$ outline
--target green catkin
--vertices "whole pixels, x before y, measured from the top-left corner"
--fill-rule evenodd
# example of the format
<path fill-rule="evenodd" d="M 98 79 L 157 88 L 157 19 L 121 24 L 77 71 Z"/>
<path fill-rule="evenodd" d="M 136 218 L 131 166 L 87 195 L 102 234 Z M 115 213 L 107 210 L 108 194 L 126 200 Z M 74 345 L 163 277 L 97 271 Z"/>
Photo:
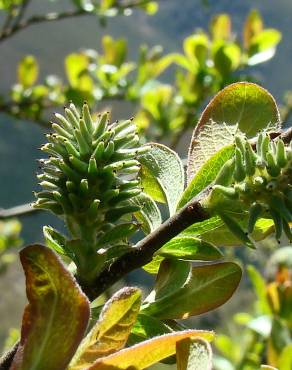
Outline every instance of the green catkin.
<path fill-rule="evenodd" d="M 115 132 L 115 134 L 118 134 L 126 128 L 131 125 L 133 126 L 132 124 L 132 120 L 125 120 L 125 121 L 118 123 L 113 126 L 113 128 Z"/>
<path fill-rule="evenodd" d="M 283 225 L 283 229 L 290 243 L 291 241 L 292 243 L 292 235 L 290 226 L 288 222 L 284 219 L 282 219 Z"/>
<path fill-rule="evenodd" d="M 271 177 L 277 177 L 280 173 L 280 169 L 277 164 L 274 155 L 270 152 L 269 151 L 266 155 L 267 167 L 267 171 Z"/>
<path fill-rule="evenodd" d="M 67 119 L 73 128 L 79 128 L 79 117 L 74 116 L 76 115 L 70 110 L 71 109 L 65 108 L 65 115 Z"/>
<path fill-rule="evenodd" d="M 66 121 L 66 118 L 60 114 L 59 113 L 55 113 L 55 117 L 63 128 L 65 130 L 70 133 L 73 133 L 74 128 L 73 127 L 67 119 Z"/>
<path fill-rule="evenodd" d="M 97 163 L 98 162 L 102 159 L 105 148 L 105 146 L 104 141 L 102 141 L 98 143 L 92 155 L 92 157 L 96 159 Z"/>
<path fill-rule="evenodd" d="M 98 174 L 98 170 L 97 165 L 95 158 L 90 158 L 89 163 L 88 170 L 88 174 L 92 176 L 96 176 Z"/>
<path fill-rule="evenodd" d="M 271 196 L 269 199 L 270 209 L 272 209 L 281 215 L 281 217 L 289 223 L 292 219 L 292 216 L 290 211 L 287 207 L 282 197 L 280 196 L 275 195 L 271 195 Z"/>
<path fill-rule="evenodd" d="M 270 139 L 268 135 L 266 134 L 265 134 L 262 141 L 261 146 L 260 152 L 261 154 L 261 158 L 264 162 L 265 161 L 267 160 L 266 156 L 269 150 Z"/>
<path fill-rule="evenodd" d="M 94 127 L 93 120 L 92 120 L 88 105 L 87 103 L 84 103 L 82 109 L 83 118 L 89 132 L 92 134 L 94 130 Z"/>
<path fill-rule="evenodd" d="M 220 185 L 216 185 L 212 188 L 214 189 L 218 189 L 221 193 L 229 198 L 234 199 L 238 198 L 238 196 L 237 191 L 233 188 L 235 187 L 228 187 Z"/>
<path fill-rule="evenodd" d="M 114 152 L 114 147 L 115 149 L 114 142 L 111 140 L 110 140 L 107 145 L 105 149 L 104 150 L 103 156 L 103 160 L 107 160 L 111 157 Z"/>
<path fill-rule="evenodd" d="M 77 140 L 80 153 L 81 157 L 82 155 L 84 156 L 88 155 L 90 152 L 90 147 L 86 140 L 85 139 L 82 135 L 80 131 L 76 129 L 74 132 L 76 139 Z"/>
<path fill-rule="evenodd" d="M 88 164 L 77 158 L 73 156 L 70 156 L 69 159 L 70 162 L 75 169 L 81 173 L 86 174 L 88 171 Z"/>
<path fill-rule="evenodd" d="M 75 183 L 71 181 L 66 181 L 66 188 L 68 191 L 69 192 L 75 192 L 77 188 Z"/>
<path fill-rule="evenodd" d="M 89 187 L 88 180 L 86 179 L 82 179 L 80 183 L 80 190 L 83 195 L 87 195 L 88 193 Z"/>
<path fill-rule="evenodd" d="M 245 140 L 241 137 L 243 136 L 236 135 L 235 138 L 235 143 L 238 149 L 240 149 L 241 152 L 244 157 L 245 153 Z"/>
<path fill-rule="evenodd" d="M 236 148 L 235 153 L 235 162 L 234 175 L 234 179 L 239 182 L 244 180 L 246 176 L 246 174 L 243 162 L 243 157 L 241 152 L 240 149 Z"/>
<path fill-rule="evenodd" d="M 85 123 L 84 119 L 80 118 L 79 123 L 80 130 L 81 134 L 89 146 L 91 146 L 92 141 L 92 137 L 91 134 L 88 129 Z"/>
<path fill-rule="evenodd" d="M 60 135 L 70 140 L 72 140 L 74 138 L 72 134 L 71 134 L 60 126 L 58 124 L 54 123 L 53 122 L 52 127 L 59 135 Z"/>
<path fill-rule="evenodd" d="M 287 157 L 286 155 L 284 142 L 280 139 L 277 141 L 276 154 L 276 159 L 277 165 L 281 168 L 285 167 L 287 163 Z"/>
<path fill-rule="evenodd" d="M 69 104 L 69 108 L 72 113 L 73 113 L 77 120 L 78 118 L 79 120 L 79 115 L 80 115 L 78 111 L 77 110 L 77 109 L 73 103 L 72 102 Z"/>
<path fill-rule="evenodd" d="M 98 138 L 105 132 L 108 122 L 108 118 L 109 114 L 108 113 L 104 113 L 103 116 L 102 114 L 93 133 L 93 139 L 97 139 Z"/>
<path fill-rule="evenodd" d="M 75 157 L 75 158 L 79 158 L 80 156 L 79 152 L 75 146 L 76 145 L 73 145 L 70 141 L 66 140 L 64 141 L 64 145 L 69 155 L 71 155 Z"/>
<path fill-rule="evenodd" d="M 249 210 L 248 230 L 248 233 L 251 234 L 254 230 L 255 225 L 260 216 L 262 212 L 263 208 L 259 203 L 256 202 L 252 204 Z"/>
<path fill-rule="evenodd" d="M 233 158 L 229 160 L 225 162 L 225 163 L 219 172 L 216 178 L 214 183 L 218 185 L 226 186 L 230 184 L 233 176 L 234 170 L 234 160 Z"/>
<path fill-rule="evenodd" d="M 246 173 L 248 176 L 252 176 L 255 174 L 256 168 L 256 156 L 250 144 L 251 143 L 246 142 L 245 149 L 245 161 Z"/>
<path fill-rule="evenodd" d="M 274 223 L 275 229 L 275 235 L 278 242 L 281 237 L 283 230 L 283 220 L 279 213 L 277 212 L 272 209 L 270 209 L 270 213 Z"/>

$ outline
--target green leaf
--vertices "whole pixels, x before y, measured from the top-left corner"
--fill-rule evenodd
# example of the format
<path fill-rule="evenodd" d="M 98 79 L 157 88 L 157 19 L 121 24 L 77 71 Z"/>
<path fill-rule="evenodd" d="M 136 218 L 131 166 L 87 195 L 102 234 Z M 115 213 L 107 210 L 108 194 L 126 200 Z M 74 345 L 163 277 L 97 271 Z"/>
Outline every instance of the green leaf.
<path fill-rule="evenodd" d="M 79 53 L 73 53 L 68 55 L 65 59 L 65 64 L 66 74 L 69 82 L 72 87 L 79 90 L 90 91 L 93 87 L 93 83 L 87 72 L 89 65 L 89 58 L 85 54 Z"/>
<path fill-rule="evenodd" d="M 136 322 L 133 327 L 131 332 L 135 337 L 135 341 L 136 343 L 139 338 L 139 341 L 145 339 L 151 338 L 157 336 L 172 332 L 173 330 L 166 324 L 154 317 L 150 316 L 140 313 L 137 318 Z M 130 340 L 131 342 L 131 338 L 130 336 Z"/>
<path fill-rule="evenodd" d="M 248 52 L 249 58 L 248 64 L 253 65 L 261 62 L 258 54 L 262 54 L 268 50 L 272 51 L 271 57 L 275 54 L 274 53 L 276 47 L 281 40 L 281 33 L 275 29 L 266 29 L 261 32 L 257 34 L 250 40 L 250 44 Z M 262 61 L 265 61 L 271 58 L 263 58 L 262 57 Z M 254 62 L 256 59 L 257 63 Z M 263 54 L 266 55 L 268 54 Z"/>
<path fill-rule="evenodd" d="M 25 272 L 27 297 L 29 302 L 24 312 L 22 327 L 21 340 L 11 368 L 13 370 L 43 370 L 45 365 L 45 370 L 54 370 L 66 368 L 77 348 L 85 332 L 89 317 L 89 302 L 75 282 L 73 277 L 66 269 L 51 249 L 40 245 L 32 245 L 23 249 L 20 253 L 21 262 Z"/>
<path fill-rule="evenodd" d="M 223 14 L 219 14 L 215 15 L 211 21 L 210 30 L 213 40 L 229 40 L 231 37 L 232 25 L 230 16 L 227 14 L 221 13 Z"/>
<path fill-rule="evenodd" d="M 177 342 L 176 348 L 177 370 L 212 370 L 212 350 L 210 345 L 207 341 L 202 338 L 198 337 L 199 338 L 187 338 Z"/>
<path fill-rule="evenodd" d="M 290 370 L 292 367 L 292 344 L 290 344 L 285 347 L 284 348 L 281 353 L 279 358 L 278 363 L 279 370 Z"/>
<path fill-rule="evenodd" d="M 141 173 L 140 173 L 142 185 L 144 192 L 151 196 L 154 200 L 167 203 L 169 208 L 170 215 L 174 214 L 176 210 L 176 204 L 184 189 L 184 173 L 182 163 L 180 159 L 176 153 L 167 147 L 161 144 L 152 143 L 151 148 L 148 152 L 140 156 L 139 160 L 141 164 Z"/>
<path fill-rule="evenodd" d="M 246 82 L 238 82 L 230 85 L 218 93 L 210 102 L 200 117 L 198 124 L 194 130 L 190 146 L 188 158 L 188 182 L 190 182 L 194 175 L 204 162 L 222 147 L 234 142 L 234 135 L 238 128 L 250 138 L 256 135 L 258 131 L 267 127 L 271 128 L 275 128 L 279 127 L 280 118 L 278 109 L 275 101 L 271 94 L 261 87 L 255 84 Z"/>
<path fill-rule="evenodd" d="M 214 181 L 218 173 L 226 162 L 228 160 L 234 155 L 234 145 L 229 145 L 222 148 L 212 156 L 210 158 L 206 158 L 206 160 L 200 168 L 187 187 L 183 193 L 179 201 L 177 208 L 180 209 L 198 194 Z M 203 162 L 203 158 L 200 160 Z"/>
<path fill-rule="evenodd" d="M 239 67 L 241 60 L 241 50 L 239 46 L 235 43 L 226 43 L 221 41 L 216 43 L 213 48 L 213 58 L 215 67 L 221 75 L 226 76 Z"/>
<path fill-rule="evenodd" d="M 228 262 L 209 265 L 194 267 L 191 276 L 183 287 L 166 296 L 156 300 L 156 301 L 144 307 L 143 312 L 148 315 L 152 315 L 158 318 L 163 319 L 186 318 L 190 316 L 198 315 L 216 308 L 224 303 L 230 298 L 237 287 L 241 278 L 242 273 L 241 269 L 237 264 Z"/>
<path fill-rule="evenodd" d="M 117 369 L 121 370 L 125 370 L 129 368 L 142 369 L 147 368 L 155 363 L 160 361 L 175 354 L 176 350 L 176 343 L 181 340 L 188 337 L 199 337 L 209 341 L 213 339 L 213 332 L 200 330 L 187 330 L 179 332 L 163 335 L 138 344 L 132 347 L 130 347 L 116 353 L 98 360 L 90 367 L 86 370 L 113 370 Z"/>
<path fill-rule="evenodd" d="M 123 223 L 115 225 L 115 226 L 108 231 L 103 234 L 100 238 L 98 238 L 97 246 L 108 245 L 112 243 L 116 243 L 120 241 L 122 244 L 122 239 L 126 239 L 132 235 L 138 230 L 139 227 L 140 226 L 132 222 L 126 222 L 128 223 Z"/>
<path fill-rule="evenodd" d="M 219 259 L 223 257 L 222 253 L 213 245 L 198 238 L 185 236 L 179 236 L 172 239 L 156 252 L 156 254 L 164 257 L 175 258 L 190 261 L 196 260 L 207 261 L 215 260 Z"/>
<path fill-rule="evenodd" d="M 161 225 L 162 221 L 160 212 L 156 204 L 150 196 L 144 193 L 140 193 L 139 195 L 129 200 L 131 204 L 139 206 L 140 210 L 134 213 L 134 215 L 138 222 L 139 222 L 143 225 L 141 227 L 145 234 L 148 234 L 154 230 Z"/>
<path fill-rule="evenodd" d="M 208 54 L 208 48 L 209 40 L 207 35 L 203 33 L 198 33 L 200 34 L 194 34 L 188 37 L 184 40 L 183 46 L 185 54 L 190 61 L 191 63 L 193 72 L 195 72 L 200 65 L 203 66 L 206 62 L 206 61 Z"/>
<path fill-rule="evenodd" d="M 157 300 L 174 292 L 183 287 L 188 279 L 190 275 L 191 271 L 191 263 L 184 261 L 180 261 L 172 259 L 165 259 L 161 264 L 158 273 L 155 284 L 154 289 L 146 299 L 147 304 Z"/>
<path fill-rule="evenodd" d="M 65 243 L 66 245 L 66 240 L 64 236 L 59 233 L 53 228 L 49 226 L 44 226 L 43 228 L 43 232 L 46 244 L 48 247 L 54 250 L 59 254 L 66 255 L 66 251 L 64 249 Z"/>
<path fill-rule="evenodd" d="M 252 283 L 253 287 L 258 299 L 257 304 L 259 307 L 260 312 L 263 314 L 270 314 L 271 310 L 267 296 L 266 287 L 266 283 L 265 281 L 259 272 L 251 265 L 247 266 L 247 271 L 250 279 Z"/>
<path fill-rule="evenodd" d="M 244 48 L 249 49 L 252 40 L 254 36 L 255 36 L 262 32 L 263 28 L 263 23 L 262 18 L 260 14 L 257 9 L 252 9 L 247 17 L 244 25 L 243 34 L 243 38 Z"/>
<path fill-rule="evenodd" d="M 86 337 L 81 344 L 73 360 L 69 367 L 69 370 L 83 369 L 90 365 L 97 359 L 108 355 L 119 350 L 125 346 L 133 325 L 135 322 L 140 308 L 141 300 L 141 291 L 136 288 L 130 288 L 126 287 L 117 292 L 106 304 L 101 312 L 99 320 Z"/>
<path fill-rule="evenodd" d="M 17 72 L 18 74 L 18 82 L 26 88 L 31 87 L 37 80 L 39 72 L 39 67 L 36 59 L 32 55 L 28 55 L 23 58 L 19 63 Z"/>
<path fill-rule="evenodd" d="M 238 344 L 234 342 L 234 340 L 226 335 L 222 334 L 218 334 L 220 335 L 216 335 L 214 344 L 218 351 L 222 353 L 222 355 L 233 363 L 238 363 L 236 362 L 240 359 L 241 353 L 241 349 L 238 345 Z"/>

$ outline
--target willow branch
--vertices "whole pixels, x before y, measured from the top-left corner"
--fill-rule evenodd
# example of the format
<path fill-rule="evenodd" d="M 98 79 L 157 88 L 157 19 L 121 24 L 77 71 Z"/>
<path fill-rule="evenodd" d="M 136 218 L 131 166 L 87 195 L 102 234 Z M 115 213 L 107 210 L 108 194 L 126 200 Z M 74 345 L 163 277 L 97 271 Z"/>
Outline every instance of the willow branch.
<path fill-rule="evenodd" d="M 28 204 L 25 204 L 17 206 L 7 209 L 0 209 L 0 220 L 7 219 L 11 218 L 18 217 L 30 214 L 41 211 L 38 209 L 33 208 L 30 203 L 26 203 Z"/>
<path fill-rule="evenodd" d="M 12 348 L 5 353 L 4 354 L 0 359 L 0 370 L 6 370 L 10 369 L 10 367 L 12 363 L 13 359 L 18 348 L 19 342 L 17 342 Z"/>
<path fill-rule="evenodd" d="M 33 25 L 41 23 L 56 21 L 83 16 L 96 15 L 96 13 L 82 9 L 77 9 L 75 10 L 70 10 L 58 13 L 54 12 L 46 14 L 40 15 L 35 15 L 26 20 L 17 23 L 13 26 L 6 30 L 0 34 L 0 42 L 1 42 L 11 37 L 17 33 Z M 118 3 L 117 7 L 120 11 L 138 6 L 146 5 L 150 0 L 130 0 L 128 1 L 122 1 Z"/>

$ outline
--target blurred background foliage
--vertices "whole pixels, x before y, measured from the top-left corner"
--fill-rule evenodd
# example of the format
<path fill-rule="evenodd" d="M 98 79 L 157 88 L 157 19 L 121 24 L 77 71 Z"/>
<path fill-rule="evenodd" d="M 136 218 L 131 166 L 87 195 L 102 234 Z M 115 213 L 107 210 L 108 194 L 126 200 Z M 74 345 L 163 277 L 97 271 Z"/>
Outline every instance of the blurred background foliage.
<path fill-rule="evenodd" d="M 52 1 L 22 0 L 0 0 L 0 159 L 1 182 L 0 207 L 7 208 L 31 201 L 31 191 L 36 189 L 35 173 L 38 164 L 33 160 L 39 157 L 37 149 L 43 142 L 43 133 L 49 129 L 51 115 L 71 100 L 79 107 L 86 99 L 95 112 L 112 111 L 112 119 L 123 118 L 133 115 L 143 139 L 167 143 L 185 157 L 191 132 L 204 106 L 215 93 L 232 82 L 246 80 L 258 82 L 271 91 L 281 105 L 283 125 L 288 127 L 292 106 L 292 77 L 289 62 L 292 56 L 292 46 L 290 42 L 292 7 L 290 0 L 269 1 L 233 1 L 221 0 L 217 2 L 194 0 L 165 0 L 158 1 L 140 0 L 59 0 Z M 278 256 L 272 254 L 276 247 L 270 240 L 261 243 L 257 252 L 227 249 L 226 254 L 246 265 L 253 264 L 248 269 L 248 276 L 228 306 L 195 320 L 196 327 L 215 328 L 219 335 L 215 345 L 217 349 L 216 369 L 255 369 L 268 358 L 273 364 L 284 363 L 280 369 L 288 370 L 291 350 L 291 264 L 276 263 Z M 3 293 L 0 303 L 0 346 L 9 347 L 17 337 L 19 323 L 24 302 L 23 282 L 16 255 L 17 248 L 23 243 L 41 241 L 41 226 L 48 224 L 62 228 L 50 215 L 39 213 L 31 215 L 24 213 L 19 221 L 12 219 L 0 221 L 0 288 Z M 150 276 L 140 271 L 130 275 L 128 283 L 147 286 Z M 284 255 L 283 260 L 291 257 L 291 246 L 278 250 Z M 226 319 L 243 308 L 245 312 L 235 314 L 233 321 Z M 273 266 L 273 273 L 265 266 Z M 0 209 L 0 219 L 5 218 Z"/>

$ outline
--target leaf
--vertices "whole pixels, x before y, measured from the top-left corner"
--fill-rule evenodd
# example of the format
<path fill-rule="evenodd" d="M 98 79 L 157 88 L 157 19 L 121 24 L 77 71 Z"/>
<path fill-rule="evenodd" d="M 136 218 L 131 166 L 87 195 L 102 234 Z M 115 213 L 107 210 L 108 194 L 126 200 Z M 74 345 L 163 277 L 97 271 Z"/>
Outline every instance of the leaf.
<path fill-rule="evenodd" d="M 271 128 L 275 128 L 279 127 L 280 118 L 278 109 L 275 100 L 269 92 L 261 87 L 255 84 L 247 82 L 238 82 L 230 85 L 218 93 L 210 102 L 200 117 L 198 124 L 194 130 L 189 150 L 187 171 L 188 175 L 188 182 L 190 182 L 194 175 L 206 160 L 221 148 L 234 142 L 233 136 L 237 128 L 244 133 L 250 138 L 256 135 L 258 131 L 267 127 Z"/>
<path fill-rule="evenodd" d="M 191 276 L 183 287 L 166 296 L 159 299 L 143 308 L 143 313 L 162 319 L 186 318 L 190 316 L 198 315 L 216 308 L 226 302 L 232 296 L 240 281 L 242 273 L 241 269 L 237 264 L 229 262 L 194 267 Z"/>
<path fill-rule="evenodd" d="M 202 338 L 198 337 L 199 338 L 187 338 L 177 342 L 176 347 L 177 369 L 180 370 L 212 370 L 212 350 L 210 345 L 207 341 Z"/>
<path fill-rule="evenodd" d="M 169 208 L 170 215 L 174 214 L 176 210 L 176 204 L 184 189 L 184 173 L 182 163 L 180 159 L 176 153 L 167 147 L 161 144 L 152 143 L 151 148 L 148 152 L 140 156 L 139 160 L 141 164 L 141 174 L 140 172 L 142 187 L 144 188 L 144 192 L 151 196 L 154 200 L 167 203 Z"/>
<path fill-rule="evenodd" d="M 144 369 L 166 358 L 175 354 L 176 350 L 176 343 L 181 340 L 188 337 L 199 337 L 209 341 L 213 339 L 214 334 L 210 331 L 196 330 L 187 330 L 179 332 L 167 334 L 162 336 L 156 337 L 128 348 L 122 350 L 116 353 L 98 360 L 89 368 L 86 370 L 115 370 L 113 369 L 125 370 L 130 367 L 134 369 Z"/>
<path fill-rule="evenodd" d="M 235 43 L 226 43 L 222 41 L 215 44 L 213 48 L 213 58 L 215 67 L 221 75 L 226 76 L 239 67 L 241 59 L 241 50 L 239 46 Z"/>
<path fill-rule="evenodd" d="M 213 40 L 229 40 L 231 36 L 232 26 L 231 20 L 229 15 L 227 14 L 221 13 L 223 14 L 218 14 L 212 18 L 210 28 Z"/>
<path fill-rule="evenodd" d="M 165 259 L 161 264 L 158 273 L 153 291 L 146 300 L 147 303 L 150 303 L 170 294 L 176 291 L 184 286 L 190 275 L 191 271 L 191 265 L 189 262 L 181 261 L 170 259 Z"/>
<path fill-rule="evenodd" d="M 270 59 L 274 56 L 276 51 L 276 47 L 281 40 L 281 33 L 274 29 L 266 29 L 252 38 L 248 52 L 249 57 L 248 60 L 248 65 L 254 65 L 265 62 Z"/>
<path fill-rule="evenodd" d="M 172 329 L 167 325 L 161 321 L 154 317 L 150 316 L 140 313 L 138 316 L 136 321 L 132 329 L 131 333 L 132 333 L 137 336 L 145 339 L 172 332 Z"/>
<path fill-rule="evenodd" d="M 150 196 L 144 193 L 140 193 L 139 195 L 131 199 L 129 202 L 134 205 L 141 207 L 139 211 L 134 213 L 135 218 L 142 224 L 142 229 L 145 234 L 149 234 L 161 225 L 162 221 L 160 212 L 156 204 Z"/>
<path fill-rule="evenodd" d="M 196 72 L 197 68 L 201 65 L 202 67 L 206 62 L 206 61 L 208 54 L 208 48 L 209 40 L 207 35 L 203 33 L 198 33 L 200 34 L 194 34 L 188 37 L 184 40 L 183 46 L 185 54 L 190 61 L 191 61 L 192 69 L 193 72 Z"/>
<path fill-rule="evenodd" d="M 292 344 L 289 344 L 283 349 L 279 357 L 278 364 L 279 370 L 291 370 L 292 366 Z"/>
<path fill-rule="evenodd" d="M 132 327 L 136 320 L 137 315 L 139 311 L 141 302 L 141 292 L 139 289 L 126 287 L 118 291 L 106 304 L 101 312 L 99 320 L 81 344 L 73 360 L 69 367 L 69 370 L 85 369 L 86 367 L 91 365 L 94 361 L 101 357 L 106 356 L 114 352 L 118 351 L 125 346 Z"/>
<path fill-rule="evenodd" d="M 234 155 L 234 145 L 229 145 L 222 148 L 208 159 L 200 168 L 187 187 L 183 193 L 179 201 L 177 208 L 180 209 L 198 194 L 214 181 L 218 173 L 226 162 L 228 160 Z"/>
<path fill-rule="evenodd" d="M 143 269 L 147 272 L 151 274 L 157 274 L 160 267 L 161 262 L 164 260 L 164 257 L 157 255 L 155 256 L 154 256 L 150 262 L 143 266 Z"/>
<path fill-rule="evenodd" d="M 23 58 L 19 63 L 17 72 L 18 74 L 18 82 L 25 88 L 31 87 L 37 80 L 39 72 L 39 67 L 36 59 L 32 55 L 28 55 Z"/>
<path fill-rule="evenodd" d="M 29 302 L 24 312 L 22 325 L 21 340 L 12 365 L 11 370 L 43 370 L 45 365 L 46 370 L 57 370 L 66 368 L 77 348 L 84 334 L 89 318 L 89 302 L 76 283 L 73 277 L 66 269 L 51 249 L 40 245 L 32 245 L 23 249 L 20 253 L 21 262 L 25 272 L 27 297 Z"/>
<path fill-rule="evenodd" d="M 198 238 L 185 236 L 179 236 L 172 239 L 156 252 L 156 254 L 165 257 L 176 258 L 189 261 L 199 260 L 204 261 L 208 261 L 215 260 L 219 259 L 223 257 L 222 253 L 213 245 Z"/>
<path fill-rule="evenodd" d="M 66 251 L 64 249 L 65 243 L 66 245 L 66 240 L 64 236 L 59 233 L 53 228 L 49 226 L 44 226 L 43 229 L 44 238 L 48 247 L 54 250 L 59 254 L 66 255 Z"/>
<path fill-rule="evenodd" d="M 260 14 L 257 9 L 252 9 L 246 19 L 243 30 L 243 40 L 244 46 L 247 50 L 250 46 L 252 38 L 262 32 L 263 28 L 263 23 L 262 18 Z"/>
<path fill-rule="evenodd" d="M 247 270 L 248 274 L 251 281 L 258 300 L 257 304 L 259 307 L 261 313 L 264 314 L 269 314 L 271 313 L 271 309 L 269 303 L 267 295 L 266 283 L 265 281 L 259 272 L 251 265 L 250 264 L 247 268 Z"/>
<path fill-rule="evenodd" d="M 85 54 L 79 53 L 73 53 L 68 55 L 65 59 L 65 64 L 66 74 L 69 82 L 72 87 L 79 90 L 91 91 L 93 87 L 93 83 L 87 72 L 89 65 L 89 58 Z"/>

